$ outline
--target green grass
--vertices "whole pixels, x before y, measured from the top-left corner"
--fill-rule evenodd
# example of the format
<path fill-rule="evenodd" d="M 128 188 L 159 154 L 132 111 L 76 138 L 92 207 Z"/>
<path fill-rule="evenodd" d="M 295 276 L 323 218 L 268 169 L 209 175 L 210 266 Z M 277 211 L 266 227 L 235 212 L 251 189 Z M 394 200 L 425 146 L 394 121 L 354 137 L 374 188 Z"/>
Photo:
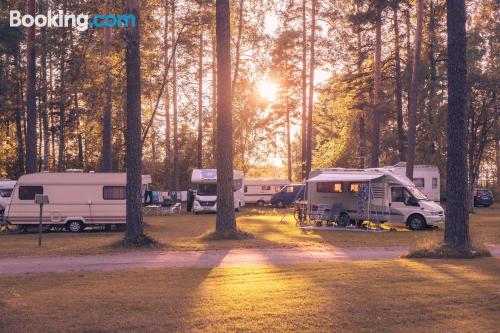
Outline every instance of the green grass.
<path fill-rule="evenodd" d="M 418 260 L 360 261 L 282 266 L 217 268 L 211 269 L 173 269 L 124 271 L 109 273 L 85 273 L 0 276 L 0 331 L 5 332 L 214 332 L 414 332 L 496 332 L 500 326 L 500 291 L 498 287 L 500 272 L 500 258 L 485 258 L 474 260 Z"/>
<path fill-rule="evenodd" d="M 270 210 L 257 211 L 248 209 L 238 214 L 238 228 L 252 234 L 254 238 L 239 240 L 209 240 L 204 236 L 215 230 L 215 215 L 196 215 L 186 214 L 162 217 L 145 217 L 146 233 L 161 244 L 160 249 L 191 250 L 243 248 L 268 247 L 323 247 L 327 246 L 342 247 L 381 246 L 412 246 L 421 241 L 438 241 L 443 239 L 443 225 L 439 231 L 425 231 L 413 232 L 399 226 L 398 231 L 382 233 L 357 233 L 337 231 L 306 231 L 296 228 L 292 216 L 287 217 L 288 224 L 279 224 L 281 215 Z M 0 256 L 92 254 L 120 251 L 134 251 L 112 245 L 123 239 L 123 232 L 94 232 L 90 231 L 78 234 L 62 233 L 47 233 L 43 235 L 43 246 L 40 250 L 37 245 L 37 234 L 10 234 L 0 233 Z M 476 214 L 471 215 L 471 231 L 473 239 L 476 243 L 500 244 L 500 215 L 496 209 L 478 209 Z"/>

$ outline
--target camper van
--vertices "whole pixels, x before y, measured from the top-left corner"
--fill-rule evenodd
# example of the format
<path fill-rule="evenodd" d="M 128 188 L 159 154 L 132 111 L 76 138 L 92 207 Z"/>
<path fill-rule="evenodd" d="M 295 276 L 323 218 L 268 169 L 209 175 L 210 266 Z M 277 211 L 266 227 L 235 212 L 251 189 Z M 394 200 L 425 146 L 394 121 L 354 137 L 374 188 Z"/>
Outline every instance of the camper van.
<path fill-rule="evenodd" d="M 194 169 L 192 173 L 191 183 L 195 186 L 196 193 L 193 204 L 192 212 L 196 214 L 204 212 L 216 212 L 217 206 L 216 204 L 217 200 L 217 169 Z M 245 205 L 245 202 L 243 190 L 243 180 L 244 182 L 243 172 L 233 170 L 234 207 L 237 212 L 241 207 Z"/>
<path fill-rule="evenodd" d="M 283 187 L 290 184 L 290 181 L 287 179 L 244 179 L 244 195 L 246 203 L 255 204 L 259 206 L 263 206 L 270 203 L 272 195 L 276 193 L 280 192 Z"/>
<path fill-rule="evenodd" d="M 311 176 L 307 181 L 307 209 L 310 215 L 314 215 L 322 207 L 333 207 L 334 203 L 339 211 L 338 224 L 346 227 L 350 222 L 367 220 L 381 222 L 390 222 L 405 223 L 410 229 L 417 230 L 423 229 L 429 225 L 438 225 L 444 222 L 444 212 L 442 207 L 428 198 L 406 177 L 390 169 L 337 169 L 321 169 L 311 172 Z"/>
<path fill-rule="evenodd" d="M 11 199 L 12 192 L 16 183 L 16 181 L 10 180 L 0 180 L 0 215 L 2 215 L 9 204 Z"/>
<path fill-rule="evenodd" d="M 36 194 L 48 195 L 49 203 L 43 206 L 43 224 L 55 226 L 65 226 L 68 231 L 75 232 L 82 231 L 86 226 L 103 225 L 108 229 L 113 225 L 126 223 L 126 173 L 89 173 L 66 172 L 62 173 L 38 173 L 21 176 L 17 182 L 12 193 L 12 200 L 5 213 L 5 218 L 8 223 L 25 227 L 39 223 L 39 207 L 34 201 Z M 143 192 L 151 182 L 151 175 L 142 175 Z"/>
<path fill-rule="evenodd" d="M 428 199 L 436 202 L 440 202 L 440 176 L 438 167 L 433 165 L 415 165 L 413 175 L 413 182 L 418 189 L 427 196 Z M 400 162 L 392 167 L 385 167 L 388 169 L 393 169 L 395 173 L 405 176 L 406 174 L 406 162 Z"/>
<path fill-rule="evenodd" d="M 271 196 L 271 205 L 279 208 L 288 207 L 292 205 L 294 201 L 299 201 L 304 199 L 305 185 L 303 184 L 289 184 L 281 189 L 280 191 Z"/>

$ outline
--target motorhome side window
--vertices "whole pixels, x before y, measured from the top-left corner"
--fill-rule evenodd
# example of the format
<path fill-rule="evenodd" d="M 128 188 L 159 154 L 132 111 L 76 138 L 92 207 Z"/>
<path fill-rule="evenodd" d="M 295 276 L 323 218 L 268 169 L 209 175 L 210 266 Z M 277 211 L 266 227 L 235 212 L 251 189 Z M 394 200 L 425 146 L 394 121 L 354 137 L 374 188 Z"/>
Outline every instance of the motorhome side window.
<path fill-rule="evenodd" d="M 343 191 L 343 185 L 342 183 L 328 182 L 320 182 L 318 183 L 317 184 L 317 192 L 322 193 L 342 193 Z"/>
<path fill-rule="evenodd" d="M 434 177 L 432 179 L 432 189 L 437 189 L 438 187 L 438 178 Z"/>
<path fill-rule="evenodd" d="M 243 180 L 241 179 L 237 179 L 233 180 L 233 191 L 237 191 L 241 189 L 243 186 Z"/>
<path fill-rule="evenodd" d="M 20 186 L 19 189 L 19 199 L 22 200 L 34 200 L 36 194 L 43 194 L 43 187 L 41 186 Z"/>
<path fill-rule="evenodd" d="M 263 186 L 262 185 L 261 190 L 268 191 L 266 190 L 271 190 L 271 186 Z"/>
<path fill-rule="evenodd" d="M 355 193 L 359 192 L 359 184 L 357 183 L 351 183 L 350 186 L 350 192 Z"/>
<path fill-rule="evenodd" d="M 425 187 L 425 182 L 424 178 L 414 178 L 414 180 L 413 181 L 416 187 L 423 188 Z"/>
<path fill-rule="evenodd" d="M 106 200 L 125 200 L 126 198 L 126 187 L 124 186 L 104 186 L 103 189 L 103 199 Z"/>

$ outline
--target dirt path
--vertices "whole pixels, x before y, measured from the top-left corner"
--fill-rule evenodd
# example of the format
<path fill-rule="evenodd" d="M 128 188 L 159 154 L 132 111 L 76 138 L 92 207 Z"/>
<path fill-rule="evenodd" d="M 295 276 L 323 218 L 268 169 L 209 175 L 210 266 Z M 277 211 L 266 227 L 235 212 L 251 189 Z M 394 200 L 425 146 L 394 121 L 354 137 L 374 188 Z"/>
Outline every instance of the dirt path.
<path fill-rule="evenodd" d="M 274 248 L 194 251 L 160 251 L 80 256 L 11 257 L 0 258 L 0 274 L 23 274 L 34 273 L 94 271 L 108 271 L 147 268 L 216 267 L 245 266 L 291 264 L 326 262 L 331 262 L 345 260 L 367 260 L 390 259 L 398 258 L 408 250 L 404 247 L 370 247 L 368 248 L 352 248 L 306 249 L 302 248 L 288 249 L 278 249 Z M 493 256 L 500 256 L 500 246 L 494 246 L 491 248 Z"/>

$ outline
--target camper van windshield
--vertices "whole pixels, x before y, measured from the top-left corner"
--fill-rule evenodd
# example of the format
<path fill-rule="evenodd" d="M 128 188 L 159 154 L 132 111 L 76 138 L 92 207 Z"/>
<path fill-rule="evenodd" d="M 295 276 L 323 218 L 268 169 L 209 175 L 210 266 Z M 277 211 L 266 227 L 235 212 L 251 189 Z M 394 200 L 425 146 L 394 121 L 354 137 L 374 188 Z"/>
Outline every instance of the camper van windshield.
<path fill-rule="evenodd" d="M 407 188 L 412 195 L 418 200 L 427 200 L 427 197 L 419 190 L 415 187 L 412 186 Z"/>
<path fill-rule="evenodd" d="M 213 196 L 217 195 L 217 185 L 215 184 L 199 184 L 197 188 L 197 193 L 198 195 L 207 196 Z"/>

